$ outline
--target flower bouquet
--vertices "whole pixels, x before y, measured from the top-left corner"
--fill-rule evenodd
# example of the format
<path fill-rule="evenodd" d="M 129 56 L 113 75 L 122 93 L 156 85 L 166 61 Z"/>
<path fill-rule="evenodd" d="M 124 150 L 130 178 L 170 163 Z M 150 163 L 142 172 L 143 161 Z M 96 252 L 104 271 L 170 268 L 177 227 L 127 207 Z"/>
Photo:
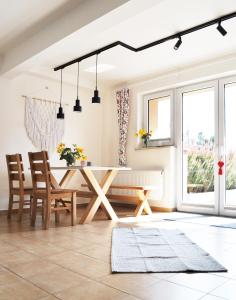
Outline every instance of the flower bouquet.
<path fill-rule="evenodd" d="M 60 143 L 57 147 L 57 153 L 59 154 L 60 160 L 66 160 L 67 166 L 71 166 L 75 164 L 76 160 L 80 160 L 84 161 L 88 158 L 83 154 L 83 148 L 79 147 L 75 144 L 71 145 L 74 147 L 67 147 L 64 143 Z"/>
<path fill-rule="evenodd" d="M 148 142 L 150 138 L 152 135 L 152 131 L 148 132 L 148 131 L 145 130 L 147 129 L 141 128 L 135 135 L 136 137 L 140 137 L 143 141 L 143 142 L 147 148 L 148 144 Z"/>

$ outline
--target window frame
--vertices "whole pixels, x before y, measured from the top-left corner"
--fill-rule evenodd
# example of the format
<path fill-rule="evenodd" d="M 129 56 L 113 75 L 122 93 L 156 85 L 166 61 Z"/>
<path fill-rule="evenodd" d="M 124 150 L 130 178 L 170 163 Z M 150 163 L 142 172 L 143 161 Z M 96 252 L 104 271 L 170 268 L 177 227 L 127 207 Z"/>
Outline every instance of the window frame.
<path fill-rule="evenodd" d="M 148 147 L 157 147 L 170 146 L 174 146 L 175 142 L 174 124 L 175 120 L 174 107 L 174 98 L 175 90 L 173 89 L 168 89 L 170 90 L 165 90 L 157 92 L 150 93 L 143 96 L 143 127 L 147 129 L 148 131 L 149 127 L 149 101 L 155 99 L 167 97 L 169 96 L 170 98 L 170 138 L 150 139 L 148 143 Z"/>

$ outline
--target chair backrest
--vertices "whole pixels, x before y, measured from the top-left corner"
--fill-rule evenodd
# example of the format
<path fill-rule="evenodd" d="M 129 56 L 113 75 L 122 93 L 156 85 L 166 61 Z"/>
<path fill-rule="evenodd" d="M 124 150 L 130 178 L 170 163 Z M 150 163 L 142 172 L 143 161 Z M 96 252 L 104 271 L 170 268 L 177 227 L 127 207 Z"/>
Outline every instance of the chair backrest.
<path fill-rule="evenodd" d="M 40 152 L 30 152 L 28 153 L 29 157 L 31 171 L 32 179 L 33 190 L 37 192 L 38 189 L 43 190 L 48 194 L 50 194 L 51 188 L 51 175 L 50 177 L 51 172 L 50 167 L 48 155 L 47 151 L 42 151 Z"/>
<path fill-rule="evenodd" d="M 25 179 L 22 158 L 21 154 L 14 154 L 10 155 L 6 155 L 6 159 L 8 171 L 9 185 L 10 190 L 15 187 L 19 188 L 23 190 L 24 188 L 24 183 Z M 15 182 L 17 185 L 16 187 L 14 184 Z"/>

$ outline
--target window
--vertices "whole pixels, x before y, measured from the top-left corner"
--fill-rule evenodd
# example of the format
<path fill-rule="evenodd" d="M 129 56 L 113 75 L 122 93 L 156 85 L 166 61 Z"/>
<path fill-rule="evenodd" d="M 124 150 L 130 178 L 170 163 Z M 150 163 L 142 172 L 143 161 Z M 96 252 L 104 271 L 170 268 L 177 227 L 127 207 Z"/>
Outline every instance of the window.
<path fill-rule="evenodd" d="M 151 94 L 144 96 L 144 126 L 149 132 L 152 131 L 152 135 L 149 141 L 149 146 L 162 146 L 173 145 L 174 141 L 173 132 L 173 91 L 166 91 L 162 92 Z"/>

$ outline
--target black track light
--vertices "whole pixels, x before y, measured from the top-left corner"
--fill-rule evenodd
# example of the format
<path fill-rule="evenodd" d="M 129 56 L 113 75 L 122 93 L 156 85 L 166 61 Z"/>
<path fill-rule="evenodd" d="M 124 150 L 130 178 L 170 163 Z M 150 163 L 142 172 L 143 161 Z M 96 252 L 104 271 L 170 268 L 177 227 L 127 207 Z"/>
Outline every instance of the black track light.
<path fill-rule="evenodd" d="M 178 39 L 178 40 L 175 45 L 174 48 L 176 50 L 178 50 L 182 43 L 182 40 L 180 35 Z"/>
<path fill-rule="evenodd" d="M 222 27 L 221 22 L 220 20 L 217 27 L 217 30 L 223 35 L 221 36 L 225 36 L 227 33 L 227 31 Z"/>
<path fill-rule="evenodd" d="M 78 91 L 79 93 L 79 63 L 78 61 L 78 65 L 77 80 L 77 99 L 75 101 L 75 106 L 73 108 L 74 111 L 77 112 L 82 112 L 82 106 L 80 104 L 79 95 Z"/>
<path fill-rule="evenodd" d="M 61 77 L 60 92 L 60 105 L 59 110 L 57 114 L 57 119 L 64 119 L 64 115 L 62 105 L 61 107 L 62 97 L 62 70 L 64 69 L 61 69 Z"/>
<path fill-rule="evenodd" d="M 92 103 L 99 103 L 101 102 L 101 98 L 99 96 L 99 92 L 97 88 L 97 68 L 98 58 L 98 54 L 96 54 L 96 87 L 94 91 L 94 96 L 92 98 Z"/>

